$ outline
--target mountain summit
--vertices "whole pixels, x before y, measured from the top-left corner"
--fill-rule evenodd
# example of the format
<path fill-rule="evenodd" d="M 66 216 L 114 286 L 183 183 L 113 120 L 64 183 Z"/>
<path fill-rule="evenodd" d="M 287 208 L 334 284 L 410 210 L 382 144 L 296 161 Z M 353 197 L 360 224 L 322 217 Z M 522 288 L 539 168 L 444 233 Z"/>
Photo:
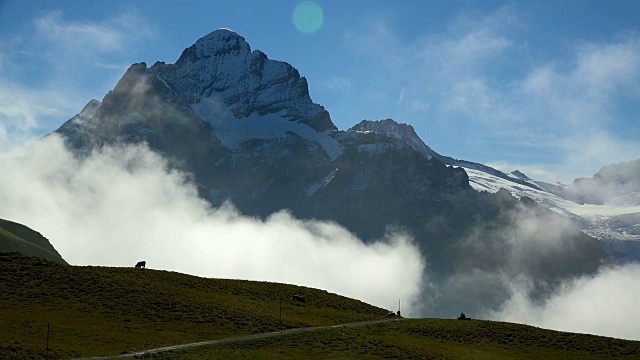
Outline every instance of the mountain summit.
<path fill-rule="evenodd" d="M 431 160 L 435 152 L 420 139 L 411 125 L 398 123 L 391 119 L 384 119 L 386 120 L 374 121 L 364 120 L 348 130 L 355 131 L 370 131 L 400 140 L 423 155 L 427 160 Z"/>
<path fill-rule="evenodd" d="M 436 295 L 429 294 L 433 307 L 428 314 L 448 316 L 463 308 L 473 312 L 500 306 L 509 285 L 493 281 L 495 277 L 483 274 L 499 273 L 502 278 L 528 278 L 539 297 L 563 279 L 595 271 L 606 256 L 598 241 L 580 232 L 565 219 L 525 197 L 519 200 L 503 190 L 495 194 L 473 190 L 463 166 L 494 172 L 506 181 L 533 188 L 532 184 L 482 165 L 438 155 L 419 138 L 412 127 L 392 120 L 364 121 L 345 131 L 336 128 L 325 109 L 310 99 L 306 80 L 288 63 L 268 59 L 263 52 L 252 50 L 243 37 L 229 30 L 215 30 L 186 49 L 174 64 L 157 63 L 149 68 L 144 63 L 134 64 L 101 102 L 93 100 L 77 115 L 55 130 L 79 156 L 87 156 L 94 148 L 143 143 L 170 160 L 171 166 L 191 174 L 201 196 L 216 207 L 230 201 L 242 214 L 264 218 L 285 209 L 298 218 L 326 220 L 342 225 L 366 242 L 377 241 L 394 229 L 412 235 L 429 265 L 427 277 L 435 283 L 457 285 L 455 278 L 461 274 L 477 274 L 477 283 L 470 287 L 443 286 Z M 536 221 L 545 231 L 523 231 L 535 227 Z M 525 228 L 518 225 L 522 218 L 529 222 Z"/>
<path fill-rule="evenodd" d="M 244 118 L 254 113 L 261 115 L 280 113 L 283 118 L 308 125 L 317 131 L 336 129 L 330 118 L 329 113 L 321 106 L 312 102 L 308 90 L 306 78 L 300 76 L 299 72 L 287 63 L 268 59 L 267 55 L 257 49 L 253 51 L 243 37 L 230 30 L 219 29 L 199 39 L 196 43 L 185 50 L 175 64 L 155 63 L 151 69 L 157 76 L 168 84 L 184 100 L 189 104 L 208 103 L 222 101 L 237 118 Z M 206 108 L 201 111 L 212 111 Z"/>

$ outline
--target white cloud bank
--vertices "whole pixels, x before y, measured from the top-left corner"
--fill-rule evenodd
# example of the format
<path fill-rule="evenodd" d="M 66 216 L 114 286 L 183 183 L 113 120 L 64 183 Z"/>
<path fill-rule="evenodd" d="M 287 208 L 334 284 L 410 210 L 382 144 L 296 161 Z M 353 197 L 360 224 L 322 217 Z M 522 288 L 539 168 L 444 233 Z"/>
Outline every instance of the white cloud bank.
<path fill-rule="evenodd" d="M 632 264 L 622 267 L 604 269 L 595 276 L 591 277 L 582 277 L 563 285 L 560 290 L 541 303 L 532 302 L 526 294 L 527 290 L 521 285 L 513 284 L 511 297 L 499 312 L 489 313 L 487 317 L 502 321 L 517 322 L 558 330 L 601 335 L 632 340 L 640 340 L 640 327 L 637 321 L 640 316 L 640 309 L 637 305 L 637 300 L 640 296 L 640 264 Z"/>
<path fill-rule="evenodd" d="M 264 221 L 239 215 L 231 206 L 213 210 L 201 199 L 183 174 L 169 170 L 163 159 L 143 146 L 106 149 L 83 160 L 74 159 L 63 147 L 61 140 L 53 136 L 32 145 L 22 158 L 0 157 L 0 217 L 23 223 L 43 233 L 70 263 L 78 265 L 131 266 L 140 260 L 146 260 L 150 268 L 178 271 L 208 277 L 237 278 L 292 283 L 325 289 L 393 310 L 398 299 L 402 299 L 404 314 L 415 315 L 428 299 L 418 299 L 422 287 L 432 286 L 428 292 L 438 289 L 423 278 L 424 264 L 419 251 L 404 234 L 391 234 L 377 243 L 366 245 L 344 229 L 329 222 L 299 220 L 282 211 Z M 501 277 L 500 273 L 490 274 L 511 289 L 511 295 L 500 310 L 473 316 L 529 324 L 548 328 L 640 340 L 637 323 L 640 311 L 634 304 L 640 296 L 640 264 L 600 271 L 596 276 L 580 278 L 566 283 L 542 302 L 531 300 L 527 279 Z M 477 282 L 472 273 L 462 273 L 459 280 L 474 286 Z"/>
<path fill-rule="evenodd" d="M 419 252 L 408 237 L 402 234 L 391 234 L 376 243 L 366 245 L 345 229 L 328 222 L 297 220 L 286 212 L 276 213 L 264 221 L 239 215 L 231 206 L 213 209 L 197 196 L 196 190 L 181 173 L 169 170 L 164 160 L 144 146 L 106 149 L 80 161 L 65 150 L 59 138 L 51 136 L 31 146 L 22 158 L 0 157 L 0 217 L 23 223 L 43 233 L 69 263 L 78 265 L 133 266 L 138 260 L 146 260 L 149 268 L 170 270 L 208 277 L 237 278 L 290 283 L 320 288 L 359 299 L 392 310 L 399 299 L 403 299 L 403 309 L 410 313 L 410 307 L 418 295 L 424 265 Z"/>

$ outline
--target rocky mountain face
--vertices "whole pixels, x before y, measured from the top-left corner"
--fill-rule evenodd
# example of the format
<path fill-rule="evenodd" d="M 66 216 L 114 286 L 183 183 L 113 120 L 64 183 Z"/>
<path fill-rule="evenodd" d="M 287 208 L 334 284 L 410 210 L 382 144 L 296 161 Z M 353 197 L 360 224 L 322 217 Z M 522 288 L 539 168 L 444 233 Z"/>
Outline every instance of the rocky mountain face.
<path fill-rule="evenodd" d="M 181 99 L 190 104 L 200 103 L 204 99 L 213 97 L 222 101 L 237 118 L 243 118 L 255 113 L 262 115 L 279 113 L 285 119 L 305 124 L 318 131 L 336 129 L 331 120 L 328 112 L 321 106 L 312 102 L 310 98 L 306 79 L 299 74 L 297 70 L 287 63 L 268 59 L 264 53 L 258 50 L 252 51 L 244 38 L 231 31 L 215 31 L 200 39 L 193 45 L 185 50 L 175 64 L 156 63 L 151 69 L 161 79 L 171 86 Z"/>
<path fill-rule="evenodd" d="M 444 286 L 463 274 L 498 273 L 513 277 L 524 276 L 531 278 L 537 292 L 542 294 L 563 279 L 594 271 L 607 257 L 597 240 L 580 232 L 567 220 L 526 198 L 516 199 L 506 191 L 495 193 L 474 191 L 464 169 L 458 167 L 461 161 L 439 155 L 422 142 L 411 126 L 390 120 L 364 121 L 345 131 L 337 130 L 326 109 L 310 100 L 306 80 L 289 64 L 268 59 L 264 53 L 251 49 L 244 38 L 229 30 L 216 30 L 185 50 L 175 64 L 156 63 L 150 69 L 143 63 L 132 65 L 115 87 L 101 102 L 93 100 L 77 115 L 55 130 L 80 157 L 104 145 L 148 143 L 150 148 L 168 158 L 174 167 L 192 174 L 201 195 L 216 207 L 229 200 L 244 214 L 263 217 L 286 208 L 298 218 L 331 220 L 347 228 L 367 242 L 380 238 L 391 228 L 401 229 L 413 235 L 429 265 L 428 278 Z M 479 279 L 473 287 L 440 292 L 427 313 L 447 315 L 465 305 L 467 310 L 498 307 L 508 285 Z M 557 224 L 560 231 L 535 231 L 535 222 Z M 533 219 L 532 231 L 519 225 L 523 219 Z M 497 172 L 517 183 L 525 181 Z M 464 162 L 481 168 L 485 165 Z"/>
<path fill-rule="evenodd" d="M 405 124 L 400 124 L 390 119 L 378 121 L 371 121 L 365 120 L 354 126 L 349 130 L 362 131 L 372 131 L 399 140 L 420 153 L 427 159 L 435 158 L 443 164 L 452 166 L 478 170 L 507 181 L 534 189 L 540 189 L 539 185 L 529 179 L 516 176 L 511 176 L 493 168 L 485 165 L 469 161 L 456 159 L 442 155 L 434 151 L 421 140 L 411 125 Z"/>
<path fill-rule="evenodd" d="M 80 113 L 62 125 L 56 132 L 63 135 L 68 144 L 82 154 L 87 154 L 93 149 L 108 145 L 146 142 L 152 148 L 174 161 L 174 166 L 185 171 L 198 168 L 202 179 L 213 176 L 209 160 L 228 154 L 213 134 L 211 125 L 203 120 L 143 63 L 132 65 L 117 84 L 115 88 L 106 95 L 102 102 L 91 100 Z"/>

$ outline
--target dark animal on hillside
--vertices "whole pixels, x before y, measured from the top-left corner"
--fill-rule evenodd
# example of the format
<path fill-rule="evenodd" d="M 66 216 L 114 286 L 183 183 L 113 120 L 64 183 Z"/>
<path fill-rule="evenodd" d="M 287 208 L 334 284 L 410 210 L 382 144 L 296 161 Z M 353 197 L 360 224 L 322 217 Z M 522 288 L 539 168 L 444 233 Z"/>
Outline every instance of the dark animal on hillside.
<path fill-rule="evenodd" d="M 145 268 L 146 264 L 146 261 L 139 261 L 135 266 L 135 268 Z"/>
<path fill-rule="evenodd" d="M 296 301 L 300 302 L 305 303 L 305 300 L 302 296 L 298 295 L 293 295 L 292 297 L 292 301 L 296 302 Z"/>

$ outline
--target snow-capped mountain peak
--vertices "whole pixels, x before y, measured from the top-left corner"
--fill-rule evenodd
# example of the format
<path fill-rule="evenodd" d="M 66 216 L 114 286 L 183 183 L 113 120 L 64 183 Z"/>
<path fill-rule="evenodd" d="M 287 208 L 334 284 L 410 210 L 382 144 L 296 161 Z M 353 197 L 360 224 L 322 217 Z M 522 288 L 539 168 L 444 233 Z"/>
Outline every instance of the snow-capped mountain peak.
<path fill-rule="evenodd" d="M 286 62 L 271 60 L 262 51 L 252 50 L 243 37 L 228 29 L 219 29 L 201 38 L 185 50 L 175 64 L 155 63 L 151 69 L 177 93 L 187 104 L 197 104 L 209 99 L 223 102 L 231 111 L 236 118 L 245 118 L 255 113 L 261 116 L 277 114 L 278 118 L 307 125 L 319 132 L 336 128 L 332 122 L 328 112 L 320 105 L 313 103 L 309 95 L 307 81 L 296 69 Z"/>
<path fill-rule="evenodd" d="M 519 179 L 526 181 L 531 181 L 532 179 L 530 178 L 525 174 L 518 170 L 514 170 L 516 171 L 512 171 L 510 174 Z"/>
<path fill-rule="evenodd" d="M 177 62 L 177 63 L 189 61 L 193 59 L 192 56 L 194 55 L 198 58 L 202 58 L 216 56 L 232 54 L 239 56 L 246 56 L 251 52 L 251 48 L 244 38 L 232 30 L 226 29 L 219 29 L 201 38 L 191 47 L 185 50 Z"/>

